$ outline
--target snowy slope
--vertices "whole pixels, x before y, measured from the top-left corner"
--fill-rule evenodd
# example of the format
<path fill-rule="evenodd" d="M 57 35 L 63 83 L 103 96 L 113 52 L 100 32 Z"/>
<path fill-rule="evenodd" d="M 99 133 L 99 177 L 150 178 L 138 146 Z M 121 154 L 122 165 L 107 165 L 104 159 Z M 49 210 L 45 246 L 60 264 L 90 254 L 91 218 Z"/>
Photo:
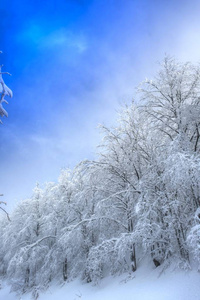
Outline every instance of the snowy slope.
<path fill-rule="evenodd" d="M 67 283 L 62 287 L 54 285 L 48 289 L 45 293 L 41 293 L 39 299 L 42 300 L 88 300 L 200 300 L 200 274 L 196 271 L 186 271 L 188 272 L 168 270 L 159 277 L 159 269 L 153 270 L 146 267 L 141 267 L 134 276 L 131 278 L 126 275 L 119 276 L 114 278 L 110 277 L 103 279 L 98 286 L 94 286 L 80 282 L 79 280 Z M 4 287 L 0 292 L 0 300 L 28 300 L 32 299 L 31 294 L 24 295 L 20 298 L 12 293 L 10 295 L 8 287 Z"/>

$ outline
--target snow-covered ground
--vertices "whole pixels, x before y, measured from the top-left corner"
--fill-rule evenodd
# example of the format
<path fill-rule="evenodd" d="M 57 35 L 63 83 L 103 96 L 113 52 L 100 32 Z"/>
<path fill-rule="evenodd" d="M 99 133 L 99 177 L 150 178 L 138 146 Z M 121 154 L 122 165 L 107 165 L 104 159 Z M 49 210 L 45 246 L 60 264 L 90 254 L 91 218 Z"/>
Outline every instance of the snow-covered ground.
<path fill-rule="evenodd" d="M 102 280 L 99 285 L 95 286 L 81 282 L 77 280 L 67 283 L 62 287 L 54 285 L 48 289 L 45 293 L 41 293 L 39 297 L 40 300 L 112 300 L 200 300 L 200 274 L 196 271 L 188 271 L 186 272 L 169 269 L 159 277 L 159 269 L 153 270 L 144 266 L 136 272 L 134 276 L 130 277 L 126 274 L 118 277 L 108 277 Z M 14 294 L 9 292 L 9 287 L 4 286 L 2 290 L 0 290 L 0 300 L 28 300 L 32 299 L 31 294 L 24 295 L 20 298 Z"/>

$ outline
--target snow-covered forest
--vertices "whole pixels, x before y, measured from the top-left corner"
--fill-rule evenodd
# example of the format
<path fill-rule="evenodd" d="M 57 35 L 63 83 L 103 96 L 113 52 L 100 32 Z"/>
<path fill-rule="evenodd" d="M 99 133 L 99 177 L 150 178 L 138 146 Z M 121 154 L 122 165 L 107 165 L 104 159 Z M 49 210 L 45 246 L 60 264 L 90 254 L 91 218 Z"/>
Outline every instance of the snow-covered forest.
<path fill-rule="evenodd" d="M 98 149 L 97 159 L 93 161 L 83 161 L 72 170 L 63 169 L 57 183 L 49 182 L 42 189 L 38 184 L 35 188 L 32 197 L 19 203 L 10 215 L 10 221 L 2 211 L 0 230 L 1 239 L 0 256 L 0 270 L 1 278 L 7 280 L 12 286 L 12 290 L 22 293 L 31 291 L 36 300 L 39 293 L 47 288 L 55 281 L 60 283 L 80 277 L 84 282 L 91 282 L 95 284 L 108 275 L 137 272 L 144 257 L 155 267 L 159 266 L 164 270 L 172 264 L 181 269 L 190 269 L 195 263 L 200 269 L 200 155 L 200 67 L 187 63 L 181 63 L 167 56 L 160 65 L 160 69 L 153 80 L 146 79 L 138 88 L 135 100 L 122 108 L 118 118 L 118 126 L 113 128 L 101 127 L 104 137 Z"/>

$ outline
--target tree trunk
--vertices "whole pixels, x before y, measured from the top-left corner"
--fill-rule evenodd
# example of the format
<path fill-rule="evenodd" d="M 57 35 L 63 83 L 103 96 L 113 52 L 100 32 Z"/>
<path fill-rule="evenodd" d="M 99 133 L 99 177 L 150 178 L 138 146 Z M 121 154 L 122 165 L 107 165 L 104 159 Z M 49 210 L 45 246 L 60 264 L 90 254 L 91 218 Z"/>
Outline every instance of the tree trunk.
<path fill-rule="evenodd" d="M 28 287 L 29 282 L 30 270 L 29 266 L 28 268 L 27 266 L 25 277 L 25 283 Z"/>
<path fill-rule="evenodd" d="M 67 279 L 67 258 L 65 258 L 63 265 L 63 278 L 65 282 Z"/>
<path fill-rule="evenodd" d="M 137 269 L 136 261 L 136 257 L 135 244 L 132 245 L 131 254 L 131 262 L 132 272 L 135 272 Z"/>

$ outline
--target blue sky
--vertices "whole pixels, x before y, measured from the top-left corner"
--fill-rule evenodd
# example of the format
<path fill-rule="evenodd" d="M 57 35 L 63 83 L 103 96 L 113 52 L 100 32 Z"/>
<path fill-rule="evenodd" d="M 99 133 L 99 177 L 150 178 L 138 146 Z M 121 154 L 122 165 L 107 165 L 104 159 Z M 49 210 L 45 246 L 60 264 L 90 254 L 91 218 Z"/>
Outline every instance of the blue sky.
<path fill-rule="evenodd" d="M 164 0 L 97 0 L 93 1 L 79 0 L 36 1 L 31 0 L 9 1 L 0 1 L 1 23 L 1 54 L 0 59 L 4 66 L 4 71 L 12 72 L 12 77 L 4 75 L 4 80 L 14 93 L 13 99 L 9 99 L 9 104 L 6 108 L 9 114 L 9 118 L 3 118 L 4 125 L 0 126 L 0 133 L 1 143 L 0 147 L 1 163 L 0 176 L 1 180 L 0 191 L 5 195 L 4 200 L 8 202 L 9 208 L 21 199 L 30 196 L 36 182 L 55 181 L 62 167 L 72 167 L 82 160 L 87 158 L 91 159 L 95 157 L 96 146 L 101 142 L 101 136 L 97 128 L 100 123 L 110 126 L 115 123 L 120 104 L 129 101 L 134 98 L 135 88 L 145 77 L 153 77 L 158 67 L 157 62 L 163 59 L 166 53 L 173 56 L 182 61 L 200 62 L 200 1 Z"/>

